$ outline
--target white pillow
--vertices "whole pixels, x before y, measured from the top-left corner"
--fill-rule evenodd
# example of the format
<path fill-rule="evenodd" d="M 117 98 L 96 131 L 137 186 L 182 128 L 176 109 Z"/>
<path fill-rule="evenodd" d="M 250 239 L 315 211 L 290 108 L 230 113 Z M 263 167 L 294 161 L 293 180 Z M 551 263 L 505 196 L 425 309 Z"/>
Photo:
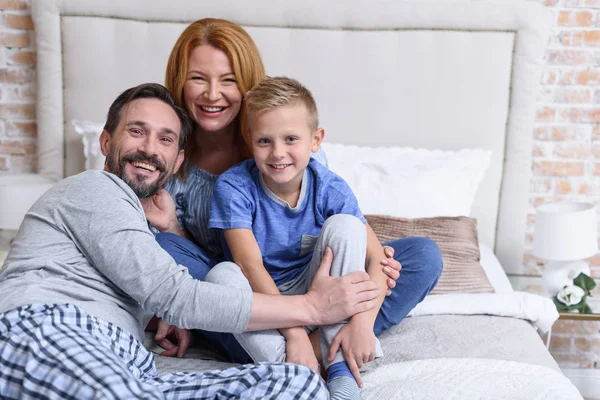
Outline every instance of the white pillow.
<path fill-rule="evenodd" d="M 457 151 L 450 151 L 419 149 L 400 147 L 368 147 L 328 143 L 322 143 L 327 156 L 329 168 L 347 181 L 356 196 L 363 214 L 373 214 L 412 218 L 418 218 L 442 216 L 469 216 L 472 204 L 479 185 L 491 161 L 491 151 L 482 149 L 465 149 Z"/>
<path fill-rule="evenodd" d="M 101 170 L 104 169 L 105 156 L 101 153 L 99 139 L 105 125 L 89 121 L 73 120 L 71 121 L 76 133 L 82 135 L 82 140 L 84 149 L 85 163 L 85 170 L 93 169 L 97 169 Z"/>

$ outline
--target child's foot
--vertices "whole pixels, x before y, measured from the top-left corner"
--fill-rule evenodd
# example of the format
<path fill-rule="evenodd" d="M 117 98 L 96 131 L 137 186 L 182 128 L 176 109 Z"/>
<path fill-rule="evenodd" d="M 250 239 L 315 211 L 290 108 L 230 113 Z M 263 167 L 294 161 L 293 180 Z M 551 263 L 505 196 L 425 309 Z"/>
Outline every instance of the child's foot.
<path fill-rule="evenodd" d="M 328 373 L 327 387 L 330 393 L 330 400 L 360 400 L 360 395 L 358 385 L 349 368 L 346 362 L 337 362 L 339 363 L 332 364 L 327 371 Z"/>
<path fill-rule="evenodd" d="M 327 387 L 330 393 L 330 400 L 360 400 L 360 395 L 358 386 L 355 379 L 353 377 L 343 376 L 339 376 L 331 379 L 327 383 Z"/>

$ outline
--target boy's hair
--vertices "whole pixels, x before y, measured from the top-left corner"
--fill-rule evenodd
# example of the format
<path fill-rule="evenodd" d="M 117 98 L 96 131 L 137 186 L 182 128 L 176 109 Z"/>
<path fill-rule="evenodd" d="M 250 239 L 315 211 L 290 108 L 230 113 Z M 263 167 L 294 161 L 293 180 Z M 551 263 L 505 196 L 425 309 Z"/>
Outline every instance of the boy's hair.
<path fill-rule="evenodd" d="M 272 110 L 282 106 L 302 104 L 305 107 L 308 125 L 312 133 L 318 129 L 318 113 L 316 103 L 312 94 L 308 89 L 295 79 L 284 77 L 267 77 L 263 81 L 246 93 L 244 100 L 244 106 L 245 118 L 249 118 L 249 116 Z M 249 131 L 245 134 L 249 135 Z"/>

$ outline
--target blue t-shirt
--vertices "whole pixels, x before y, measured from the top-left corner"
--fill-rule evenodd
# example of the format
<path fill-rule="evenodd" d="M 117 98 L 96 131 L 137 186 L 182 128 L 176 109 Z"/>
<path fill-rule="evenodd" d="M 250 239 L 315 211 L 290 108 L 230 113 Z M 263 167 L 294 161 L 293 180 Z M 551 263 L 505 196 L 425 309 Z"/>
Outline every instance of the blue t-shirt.
<path fill-rule="evenodd" d="M 358 207 L 358 203 L 347 182 L 312 158 L 304 174 L 299 200 L 294 208 L 271 192 L 264 183 L 254 160 L 247 160 L 233 167 L 221 175 L 218 179 L 213 193 L 209 223 L 209 228 L 227 229 L 244 228 L 252 230 L 262 253 L 264 266 L 278 286 L 297 277 L 312 258 L 312 254 L 316 240 L 326 219 L 334 214 L 348 214 L 358 217 L 363 223 L 367 223 Z M 226 249 L 226 257 L 231 260 L 231 253 Z"/>

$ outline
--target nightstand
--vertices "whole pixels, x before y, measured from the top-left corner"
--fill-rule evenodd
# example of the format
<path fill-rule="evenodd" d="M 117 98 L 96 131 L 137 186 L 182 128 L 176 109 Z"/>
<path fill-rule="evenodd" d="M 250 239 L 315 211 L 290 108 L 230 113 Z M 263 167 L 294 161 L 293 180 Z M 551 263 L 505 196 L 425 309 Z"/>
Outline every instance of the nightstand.
<path fill-rule="evenodd" d="M 559 312 L 559 320 L 567 320 L 590 321 L 600 321 L 600 313 L 596 313 L 598 312 L 584 314 L 580 313 L 564 312 Z M 549 349 L 550 344 L 552 328 L 548 332 L 546 339 L 546 345 Z"/>

